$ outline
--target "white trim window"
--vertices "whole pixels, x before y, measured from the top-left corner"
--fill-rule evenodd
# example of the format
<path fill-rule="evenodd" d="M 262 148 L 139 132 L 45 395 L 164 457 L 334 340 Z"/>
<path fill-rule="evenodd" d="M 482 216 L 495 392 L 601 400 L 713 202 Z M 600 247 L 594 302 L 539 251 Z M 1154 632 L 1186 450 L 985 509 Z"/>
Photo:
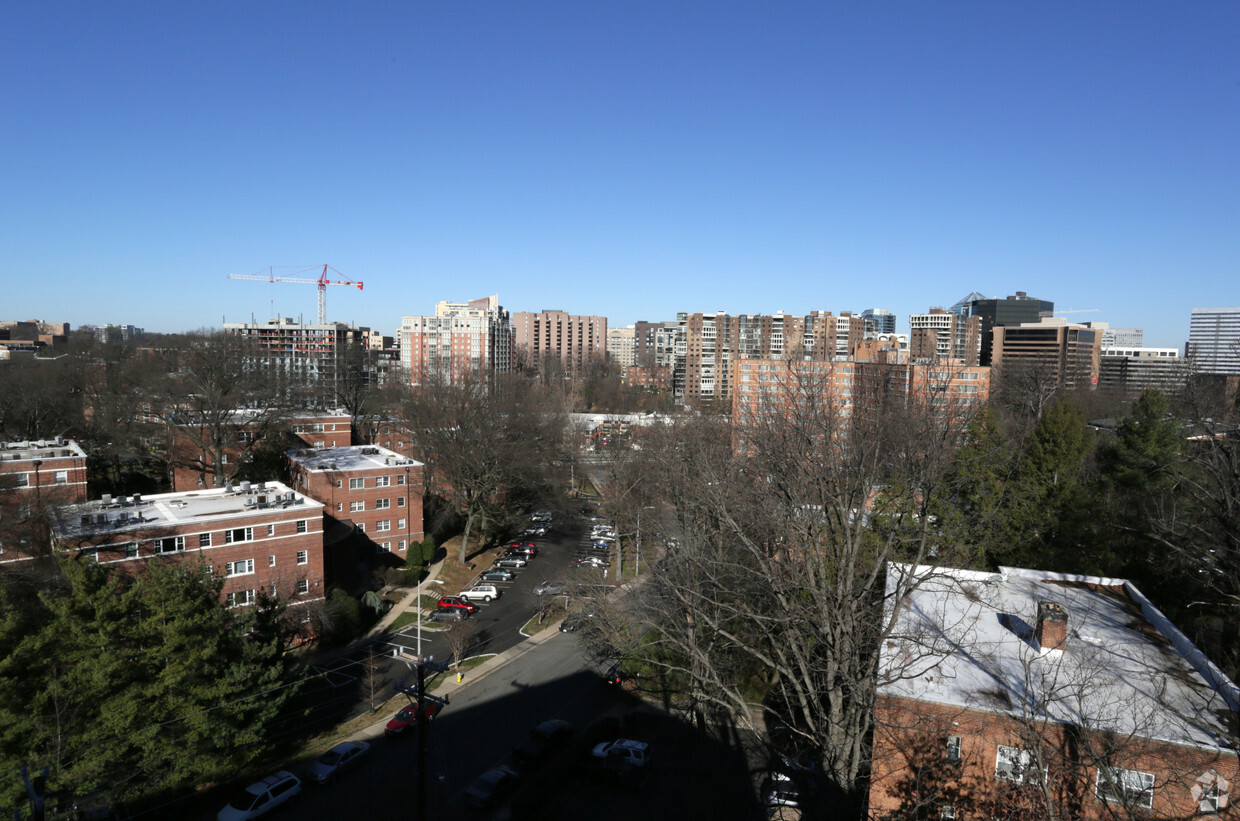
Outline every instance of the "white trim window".
<path fill-rule="evenodd" d="M 379 542 L 379 548 L 384 552 L 391 552 L 391 543 L 387 541 Z"/>
<path fill-rule="evenodd" d="M 185 548 L 185 538 L 181 536 L 167 537 L 153 540 L 153 551 L 157 554 L 169 553 L 183 551 Z"/>
<path fill-rule="evenodd" d="M 397 526 L 398 530 L 404 531 L 406 528 L 406 519 L 402 518 L 398 520 Z"/>
<path fill-rule="evenodd" d="M 365 485 L 365 478 L 349 478 L 349 490 L 355 490 L 364 489 Z"/>
<path fill-rule="evenodd" d="M 303 534 L 308 532 L 308 520 L 297 520 L 296 527 L 296 533 Z"/>
<path fill-rule="evenodd" d="M 269 567 L 276 567 L 276 555 L 272 553 L 269 557 Z"/>
<path fill-rule="evenodd" d="M 296 584 L 296 594 L 300 595 L 309 593 L 309 581 L 306 579 L 299 579 Z"/>
<path fill-rule="evenodd" d="M 376 477 L 376 488 L 390 487 L 390 477 L 386 476 Z"/>
<path fill-rule="evenodd" d="M 254 604 L 256 600 L 256 590 L 242 590 L 244 591 L 231 592 L 226 595 L 226 602 L 228 607 L 236 607 Z"/>
<path fill-rule="evenodd" d="M 945 754 L 947 761 L 954 763 L 960 762 L 961 758 L 961 740 L 959 736 L 948 735 L 946 739 Z"/>
<path fill-rule="evenodd" d="M 397 474 L 397 486 L 404 486 L 406 483 L 406 477 L 402 474 Z"/>
<path fill-rule="evenodd" d="M 381 520 L 376 523 L 376 532 L 383 532 L 391 530 L 391 524 L 390 520 Z"/>
<path fill-rule="evenodd" d="M 405 551 L 407 548 L 407 544 L 406 540 L 402 539 L 398 541 L 398 551 Z"/>
<path fill-rule="evenodd" d="M 405 507 L 406 500 L 403 496 L 397 498 L 397 506 L 401 508 Z"/>
<path fill-rule="evenodd" d="M 54 484 L 68 484 L 68 470 L 58 470 L 54 472 Z"/>
<path fill-rule="evenodd" d="M 365 512 L 365 500 L 360 500 L 358 501 L 352 501 L 349 503 L 350 507 L 349 509 L 351 513 L 360 512 Z"/>
<path fill-rule="evenodd" d="M 211 547 L 212 543 L 212 538 L 211 533 L 204 533 L 199 535 L 199 547 L 204 548 Z"/>
<path fill-rule="evenodd" d="M 1030 776 L 1036 771 L 1032 755 L 1028 750 L 1002 745 L 998 745 L 996 769 L 996 778 L 1021 782 L 1031 781 Z"/>
<path fill-rule="evenodd" d="M 304 550 L 299 550 L 296 554 L 296 563 L 299 565 L 304 565 L 308 564 L 308 551 Z"/>
<path fill-rule="evenodd" d="M 375 499 L 375 508 L 380 510 L 387 509 L 391 508 L 390 499 L 386 498 L 380 499 Z"/>
<path fill-rule="evenodd" d="M 233 543 L 251 541 L 254 539 L 252 527 L 225 530 L 225 543 Z"/>
<path fill-rule="evenodd" d="M 254 559 L 246 559 L 237 561 L 225 563 L 226 575 L 228 577 L 243 575 L 249 575 L 254 573 Z"/>
<path fill-rule="evenodd" d="M 1134 770 L 1106 767 L 1099 767 L 1096 782 L 1096 795 L 1100 800 L 1149 809 L 1152 805 L 1155 781 L 1154 774 Z"/>

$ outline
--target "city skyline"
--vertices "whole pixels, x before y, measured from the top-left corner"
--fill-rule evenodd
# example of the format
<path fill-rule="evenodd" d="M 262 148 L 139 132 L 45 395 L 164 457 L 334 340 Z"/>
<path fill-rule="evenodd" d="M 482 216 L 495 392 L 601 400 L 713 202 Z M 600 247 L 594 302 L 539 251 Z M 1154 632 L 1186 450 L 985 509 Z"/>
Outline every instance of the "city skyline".
<path fill-rule="evenodd" d="M 327 317 L 394 334 L 402 315 L 430 314 L 436 302 L 498 295 L 506 310 L 606 316 L 611 327 L 674 319 L 677 312 L 755 314 L 892 310 L 905 334 L 909 315 L 949 305 L 973 290 L 998 298 L 1023 290 L 1077 319 L 1145 329 L 1146 345 L 1184 348 L 1192 308 L 1236 305 L 1240 167 L 1233 147 L 1240 120 L 1240 7 L 1219 2 L 1184 7 L 1062 3 L 1025 8 L 968 3 L 847 7 L 636 3 L 614 8 L 562 3 L 409 9 L 399 4 L 312 8 L 277 3 L 262 6 L 23 6 L 0 11 L 9 126 L 0 131 L 7 195 L 0 207 L 6 317 L 87 324 L 130 323 L 154 331 L 180 331 L 282 315 L 314 320 L 313 287 L 228 281 L 272 266 L 328 264 L 366 289 L 329 288 Z"/>

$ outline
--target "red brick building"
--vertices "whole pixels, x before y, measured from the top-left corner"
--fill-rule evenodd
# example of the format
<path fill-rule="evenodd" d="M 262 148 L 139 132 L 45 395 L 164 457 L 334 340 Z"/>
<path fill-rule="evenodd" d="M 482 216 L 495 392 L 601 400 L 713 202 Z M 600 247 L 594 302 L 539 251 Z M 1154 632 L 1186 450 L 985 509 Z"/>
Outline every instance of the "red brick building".
<path fill-rule="evenodd" d="M 260 589 L 299 606 L 324 599 L 323 505 L 278 482 L 252 484 L 245 482 L 233 487 L 146 496 L 105 496 L 100 500 L 58 508 L 53 533 L 55 549 L 75 552 L 123 572 L 137 573 L 146 562 L 153 560 L 202 561 L 215 575 L 224 577 L 223 601 L 231 607 L 253 604 Z"/>
<path fill-rule="evenodd" d="M 86 456 L 77 443 L 69 440 L 54 439 L 23 442 L 0 442 L 0 564 L 28 559 L 34 554 L 45 550 L 48 540 L 45 512 L 55 506 L 85 501 L 87 497 Z"/>
<path fill-rule="evenodd" d="M 352 445 L 351 418 L 345 411 L 305 412 L 288 415 L 263 412 L 259 414 L 238 410 L 228 427 L 229 443 L 224 452 L 225 476 L 230 478 L 235 476 L 242 460 L 263 439 L 270 436 L 289 437 L 287 444 L 300 442 L 309 447 L 346 447 Z M 216 481 L 213 452 L 202 444 L 209 438 L 208 431 L 191 420 L 178 420 L 173 416 L 170 426 L 169 461 L 173 490 L 182 491 L 213 487 Z"/>
<path fill-rule="evenodd" d="M 293 485 L 298 491 L 322 503 L 328 516 L 351 525 L 355 532 L 363 534 L 381 550 L 395 553 L 403 559 L 410 543 L 424 539 L 423 518 L 424 465 L 395 451 L 375 446 L 346 447 L 290 450 L 287 455 L 292 465 Z"/>
<path fill-rule="evenodd" d="M 871 818 L 1154 818 L 1235 817 L 1230 792 L 1240 775 L 1237 759 L 1237 714 L 1240 691 L 1128 581 L 1010 568 L 991 573 L 891 564 L 888 582 L 891 606 L 898 607 L 894 629 L 881 648 L 870 800 Z M 895 592 L 912 583 L 897 603 Z"/>

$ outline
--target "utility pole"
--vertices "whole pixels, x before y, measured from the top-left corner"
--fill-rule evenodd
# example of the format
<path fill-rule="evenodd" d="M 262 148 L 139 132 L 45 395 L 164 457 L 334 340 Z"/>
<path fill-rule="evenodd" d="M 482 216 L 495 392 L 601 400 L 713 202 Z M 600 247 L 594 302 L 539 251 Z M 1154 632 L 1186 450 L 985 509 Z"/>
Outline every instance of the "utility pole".
<path fill-rule="evenodd" d="M 428 752 L 426 706 L 427 701 L 436 701 L 444 705 L 449 704 L 448 700 L 425 694 L 425 672 L 428 667 L 434 672 L 446 673 L 449 669 L 446 664 L 434 662 L 433 657 L 423 658 L 419 656 L 416 660 L 417 668 L 417 687 L 406 686 L 404 677 L 394 684 L 396 690 L 416 701 L 417 752 L 417 768 L 415 814 L 416 821 L 424 821 L 426 817 L 426 767 Z"/>

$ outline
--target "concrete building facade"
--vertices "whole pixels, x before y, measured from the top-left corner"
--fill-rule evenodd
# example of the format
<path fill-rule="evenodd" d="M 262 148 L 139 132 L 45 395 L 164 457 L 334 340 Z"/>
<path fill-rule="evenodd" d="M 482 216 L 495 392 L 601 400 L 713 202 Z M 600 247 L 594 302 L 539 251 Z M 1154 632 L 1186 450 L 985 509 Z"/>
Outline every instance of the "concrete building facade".
<path fill-rule="evenodd" d="M 368 378 L 378 381 L 373 368 L 369 367 L 370 359 L 364 355 L 370 330 L 338 322 L 323 324 L 305 324 L 289 317 L 278 317 L 263 323 L 224 323 L 223 331 L 254 346 L 258 364 L 264 369 L 274 385 L 285 385 L 308 388 L 315 401 L 329 407 L 334 405 L 344 386 L 341 381 L 357 377 L 349 371 L 361 367 Z"/>
<path fill-rule="evenodd" d="M 613 363 L 619 368 L 621 373 L 625 373 L 628 368 L 636 365 L 636 330 L 634 325 L 630 325 L 624 328 L 609 328 L 607 332 L 607 353 L 609 361 Z"/>
<path fill-rule="evenodd" d="M 1009 326 L 997 326 L 993 329 L 992 364 L 996 369 L 1037 368 L 1054 375 L 1060 384 L 1069 387 L 1089 387 L 1098 385 L 1101 353 L 1100 338 L 1101 332 L 1057 318 L 1045 318 L 1041 321 Z"/>
<path fill-rule="evenodd" d="M 932 308 L 927 314 L 915 314 L 910 316 L 910 355 L 914 361 L 960 360 L 967 365 L 979 365 L 981 352 L 981 318 L 977 316 L 965 316 L 940 308 Z"/>
<path fill-rule="evenodd" d="M 1187 344 L 1186 353 L 1196 373 L 1213 374 L 1240 375 L 1240 307 L 1225 307 L 1221 308 L 1192 308 L 1189 340 Z"/>
<path fill-rule="evenodd" d="M 994 329 L 998 327 L 1018 325 L 1025 323 L 1034 323 L 1053 314 L 1054 302 L 1029 297 L 1025 291 L 1017 291 L 1016 294 L 1002 299 L 992 298 L 973 299 L 969 303 L 969 316 L 980 318 L 979 332 L 981 339 L 978 364 L 986 366 L 994 365 L 993 359 Z"/>
<path fill-rule="evenodd" d="M 1180 356 L 1177 348 L 1103 347 L 1101 351 L 1098 388 L 1132 397 L 1138 395 L 1148 388 L 1155 388 L 1169 394 L 1176 394 L 1185 388 L 1190 372 L 1188 362 Z"/>

